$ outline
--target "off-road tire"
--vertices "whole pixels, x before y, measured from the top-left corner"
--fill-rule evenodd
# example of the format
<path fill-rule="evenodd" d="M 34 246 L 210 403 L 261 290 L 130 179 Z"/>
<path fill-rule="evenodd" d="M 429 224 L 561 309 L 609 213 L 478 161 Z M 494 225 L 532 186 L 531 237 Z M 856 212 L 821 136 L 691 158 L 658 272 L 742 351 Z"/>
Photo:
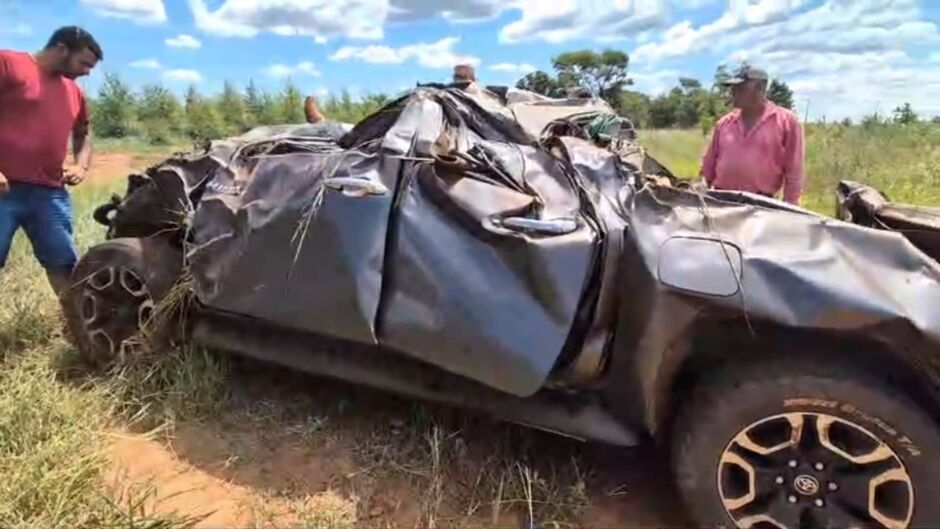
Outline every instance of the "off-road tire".
<path fill-rule="evenodd" d="M 141 308 L 146 304 L 152 311 L 166 297 L 181 276 L 183 261 L 182 250 L 163 237 L 145 238 L 119 238 L 106 241 L 91 248 L 81 259 L 73 272 L 71 284 L 62 301 L 69 337 L 85 363 L 98 367 L 109 365 L 124 357 L 127 350 L 138 349 L 142 346 L 150 348 L 168 346 L 179 334 L 173 323 L 177 319 L 168 317 L 163 325 L 148 325 L 145 341 L 141 331 Z M 108 337 L 114 336 L 111 344 L 95 331 L 105 329 Z M 125 300 L 139 305 L 128 308 L 120 303 Z M 105 317 L 114 319 L 101 323 Z M 135 319 L 130 312 L 139 315 Z"/>
<path fill-rule="evenodd" d="M 925 413 L 902 392 L 859 369 L 794 360 L 779 360 L 730 369 L 710 377 L 688 395 L 673 427 L 672 453 L 675 478 L 693 519 L 699 527 L 748 527 L 754 520 L 752 513 L 763 508 L 764 501 L 736 506 L 751 496 L 745 486 L 728 495 L 729 481 L 753 474 L 744 471 L 753 459 L 761 464 L 752 468 L 758 478 L 749 485 L 756 491 L 783 503 L 766 502 L 773 514 L 793 521 L 791 509 L 799 509 L 802 525 L 831 516 L 820 507 L 843 510 L 848 497 L 826 496 L 837 485 L 837 468 L 849 468 L 853 463 L 834 456 L 828 476 L 814 473 L 814 455 L 831 453 L 836 425 L 845 439 L 870 433 L 891 450 L 896 457 L 866 464 L 864 477 L 847 479 L 843 493 L 867 489 L 865 496 L 877 498 L 875 512 L 881 513 L 886 491 L 884 483 L 871 490 L 871 484 L 880 482 L 882 469 L 870 465 L 903 466 L 903 472 L 891 471 L 894 477 L 907 476 L 910 486 L 903 479 L 889 484 L 895 520 L 907 515 L 905 527 L 940 527 L 940 504 L 935 497 L 940 488 L 940 432 L 934 418 Z M 793 445 L 763 457 L 744 448 L 753 437 L 765 436 L 780 417 L 792 423 L 790 432 L 811 444 L 813 436 L 826 438 L 826 442 L 813 450 L 808 444 Z M 882 446 L 875 443 L 854 453 L 838 447 L 861 462 L 865 451 Z M 762 450 L 779 446 L 779 438 L 772 442 L 763 437 L 758 447 Z M 745 465 L 735 468 L 738 452 L 746 457 Z M 751 526 L 759 528 L 776 526 L 766 521 Z M 776 461 L 788 460 L 779 475 Z M 902 499 L 911 490 L 913 502 Z M 740 446 L 741 432 L 749 432 Z M 771 486 L 779 486 L 781 491 L 768 491 Z M 883 527 L 878 521 L 870 527 Z"/>

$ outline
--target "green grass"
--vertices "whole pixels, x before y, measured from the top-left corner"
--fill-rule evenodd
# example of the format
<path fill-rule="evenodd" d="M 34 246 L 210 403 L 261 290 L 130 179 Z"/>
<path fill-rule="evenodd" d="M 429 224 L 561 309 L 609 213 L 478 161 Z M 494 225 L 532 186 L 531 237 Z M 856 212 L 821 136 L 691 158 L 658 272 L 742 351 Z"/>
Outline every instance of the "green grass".
<path fill-rule="evenodd" d="M 188 149 L 192 146 L 192 142 L 188 142 L 183 138 L 177 138 L 167 145 L 152 144 L 142 137 L 135 136 L 124 138 L 99 138 L 94 140 L 94 148 L 96 153 L 132 153 L 139 156 L 144 156 L 158 154 L 164 154 L 175 151 Z"/>
<path fill-rule="evenodd" d="M 940 204 L 940 125 L 923 123 L 909 126 L 883 125 L 846 127 L 840 124 L 811 124 L 806 126 L 806 188 L 802 202 L 802 206 L 820 213 L 832 215 L 834 209 L 834 189 L 839 180 L 850 179 L 873 185 L 887 194 L 892 201 L 919 204 Z M 681 178 L 697 178 L 700 160 L 709 138 L 698 131 L 686 130 L 654 130 L 640 132 L 640 141 L 652 155 Z"/>

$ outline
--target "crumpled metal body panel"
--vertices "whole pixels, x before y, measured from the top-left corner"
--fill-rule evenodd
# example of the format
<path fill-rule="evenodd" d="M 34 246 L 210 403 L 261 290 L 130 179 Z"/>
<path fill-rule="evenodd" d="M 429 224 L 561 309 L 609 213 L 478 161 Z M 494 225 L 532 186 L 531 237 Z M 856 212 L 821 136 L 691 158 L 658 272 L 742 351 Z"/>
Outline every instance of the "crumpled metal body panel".
<path fill-rule="evenodd" d="M 575 318 L 583 290 L 594 265 L 595 231 L 582 219 L 574 192 L 561 174 L 547 170 L 543 164 L 554 165 L 552 158 L 529 147 L 517 161 L 527 161 L 526 172 L 517 174 L 518 183 L 527 182 L 542 200 L 544 218 L 570 217 L 580 221 L 574 232 L 558 235 L 527 234 L 494 226 L 494 220 L 506 216 L 524 215 L 537 197 L 452 173 L 439 174 L 431 165 L 416 166 L 405 182 L 394 225 L 394 243 L 389 253 L 379 342 L 455 372 L 522 396 L 535 393 L 543 384 L 565 344 Z"/>
<path fill-rule="evenodd" d="M 629 224 L 630 239 L 623 259 L 631 266 L 631 276 L 624 286 L 635 295 L 625 298 L 618 331 L 620 349 L 636 351 L 634 357 L 615 356 L 613 373 L 623 376 L 642 398 L 655 399 L 663 372 L 675 367 L 668 358 L 690 327 L 703 318 L 712 321 L 733 318 L 746 319 L 757 327 L 765 323 L 784 328 L 867 339 L 919 365 L 938 365 L 940 334 L 940 266 L 899 233 L 874 230 L 786 206 L 777 201 L 747 194 L 716 192 L 703 195 L 662 186 L 648 186 L 638 191 L 625 187 L 620 198 Z M 671 286 L 659 281 L 664 265 L 713 274 L 714 279 L 701 291 Z M 699 252 L 670 252 L 667 245 L 678 238 L 693 238 L 710 241 L 728 252 L 710 252 L 712 261 L 704 263 Z M 706 291 L 727 284 L 729 275 L 741 278 L 734 293 Z M 655 424 L 655 403 L 648 400 L 644 410 L 648 424 Z M 663 262 L 667 259 L 687 262 Z"/>
<path fill-rule="evenodd" d="M 422 89 L 359 126 L 336 143 L 333 136 L 315 145 L 316 134 L 292 135 L 290 131 L 258 131 L 213 144 L 207 154 L 219 166 L 199 197 L 186 247 L 199 301 L 213 310 L 253 317 L 292 329 L 384 346 L 515 395 L 530 396 L 543 387 L 555 367 L 579 357 L 580 346 L 593 321 L 599 294 L 597 278 L 617 263 L 605 251 L 609 234 L 596 212 L 603 197 L 595 181 L 626 181 L 616 166 L 596 167 L 580 154 L 576 156 L 590 176 L 581 175 L 535 143 L 542 131 L 515 119 L 512 108 L 490 92 Z M 594 375 L 611 331 L 609 325 L 597 331 Z M 383 193 L 348 189 L 364 181 L 382 185 Z M 580 100 L 568 109 L 572 114 L 594 106 Z M 564 115 L 564 105 L 556 101 L 549 105 L 557 115 Z M 598 150 L 585 141 L 573 150 Z"/>
<path fill-rule="evenodd" d="M 892 202 L 884 193 L 870 186 L 851 181 L 841 181 L 836 188 L 838 218 L 868 227 L 899 232 L 913 242 L 916 246 L 935 259 L 940 259 L 940 208 L 896 203 Z"/>
<path fill-rule="evenodd" d="M 393 198 L 391 190 L 382 195 L 352 195 L 329 186 L 330 179 L 353 177 L 382 183 L 387 188 L 394 190 L 398 161 L 352 151 L 326 155 L 295 153 L 262 158 L 255 167 L 246 187 L 240 191 L 220 172 L 205 195 L 193 219 L 192 238 L 188 254 L 199 300 L 214 309 L 265 319 L 292 328 L 376 344 L 374 325 L 381 287 L 387 222 Z"/>

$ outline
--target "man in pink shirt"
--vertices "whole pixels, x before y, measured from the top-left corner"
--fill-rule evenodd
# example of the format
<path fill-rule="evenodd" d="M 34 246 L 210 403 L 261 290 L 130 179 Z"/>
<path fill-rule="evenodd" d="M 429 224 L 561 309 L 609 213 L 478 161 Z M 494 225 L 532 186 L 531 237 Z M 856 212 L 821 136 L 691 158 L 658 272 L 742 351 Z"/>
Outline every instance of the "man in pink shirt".
<path fill-rule="evenodd" d="M 71 201 L 65 185 L 76 185 L 84 179 L 92 159 L 89 118 L 84 96 L 75 79 L 88 74 L 102 58 L 102 49 L 88 32 L 75 26 L 66 26 L 55 31 L 44 48 L 35 53 L 0 49 L 0 271 L 4 266 L 15 232 L 23 229 L 55 292 L 60 295 L 68 285 L 77 256 L 72 234 Z M 74 154 L 70 164 L 65 162 L 70 138 Z"/>
<path fill-rule="evenodd" d="M 730 87 L 734 110 L 720 119 L 714 129 L 712 139 L 703 157 L 700 172 L 710 188 L 751 192 L 773 197 L 783 190 L 783 200 L 798 206 L 804 183 L 804 141 L 802 127 L 794 113 L 766 99 L 768 76 L 765 71 L 745 64 L 725 84 Z"/>

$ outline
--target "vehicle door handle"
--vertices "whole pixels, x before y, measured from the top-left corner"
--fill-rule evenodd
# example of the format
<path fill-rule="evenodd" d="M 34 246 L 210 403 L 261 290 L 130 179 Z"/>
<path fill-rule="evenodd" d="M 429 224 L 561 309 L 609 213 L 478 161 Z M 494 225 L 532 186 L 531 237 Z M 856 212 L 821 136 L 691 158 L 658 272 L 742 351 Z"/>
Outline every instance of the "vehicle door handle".
<path fill-rule="evenodd" d="M 344 195 L 357 198 L 368 196 L 388 195 L 388 188 L 381 183 L 367 179 L 351 177 L 333 177 L 325 180 L 325 186 L 331 189 L 342 191 Z"/>
<path fill-rule="evenodd" d="M 510 217 L 500 220 L 499 224 L 505 228 L 516 231 L 528 231 L 551 235 L 563 235 L 571 233 L 578 229 L 578 220 L 571 218 L 563 218 L 543 220 L 523 217 Z"/>

